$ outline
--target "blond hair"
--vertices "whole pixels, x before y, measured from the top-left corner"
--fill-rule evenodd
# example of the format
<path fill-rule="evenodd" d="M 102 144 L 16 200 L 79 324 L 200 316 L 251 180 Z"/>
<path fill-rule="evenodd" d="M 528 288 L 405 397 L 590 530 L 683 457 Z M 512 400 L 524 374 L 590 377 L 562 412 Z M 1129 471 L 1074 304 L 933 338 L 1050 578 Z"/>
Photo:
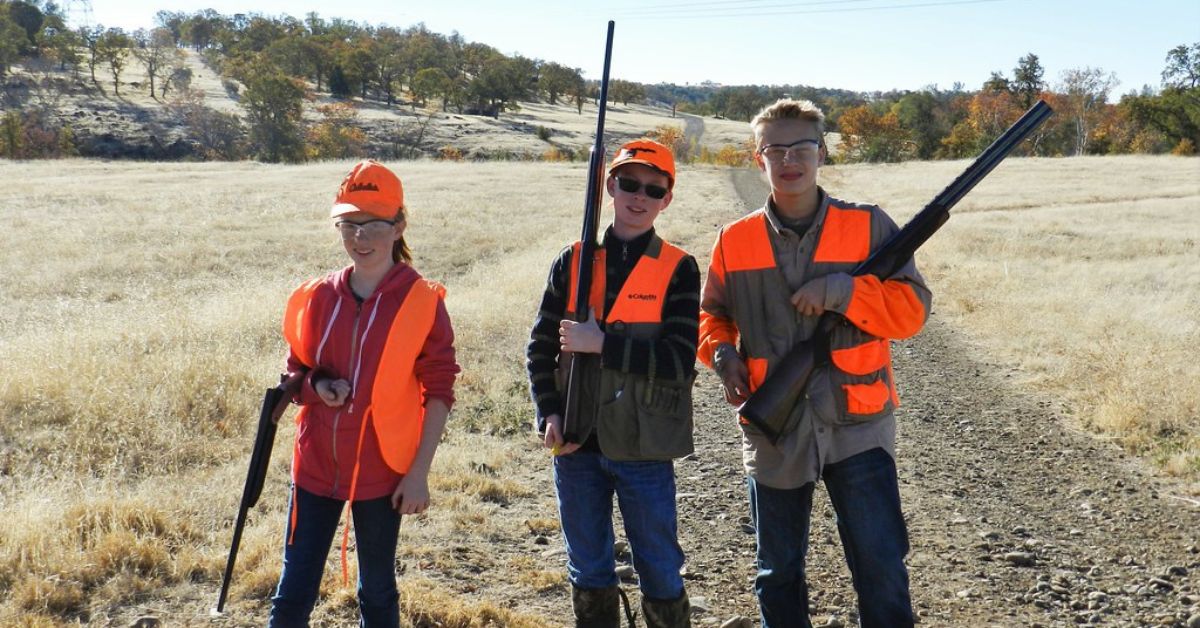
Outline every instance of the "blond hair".
<path fill-rule="evenodd" d="M 821 144 L 824 145 L 824 139 L 825 127 L 824 122 L 825 116 L 819 107 L 810 100 L 798 100 L 787 98 L 782 98 L 762 109 L 750 122 L 755 138 L 756 144 L 761 138 L 761 130 L 764 125 L 771 122 L 787 119 L 795 119 L 807 121 L 814 123 L 821 138 Z"/>

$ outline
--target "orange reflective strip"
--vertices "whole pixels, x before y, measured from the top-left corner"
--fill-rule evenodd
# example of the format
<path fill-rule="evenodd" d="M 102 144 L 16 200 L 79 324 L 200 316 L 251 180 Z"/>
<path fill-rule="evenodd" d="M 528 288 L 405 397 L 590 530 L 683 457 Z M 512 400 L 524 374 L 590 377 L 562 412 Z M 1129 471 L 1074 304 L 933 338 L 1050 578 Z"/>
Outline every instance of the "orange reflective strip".
<path fill-rule="evenodd" d="M 749 373 L 749 384 L 751 392 L 755 391 L 762 383 L 765 379 L 767 372 L 768 362 L 766 358 L 747 357 L 746 363 Z"/>
<path fill-rule="evenodd" d="M 630 273 L 615 301 L 612 309 L 604 317 L 606 321 L 620 321 L 626 323 L 660 323 L 668 286 L 676 267 L 686 252 L 663 241 L 657 258 L 652 258 L 647 255 L 643 255 Z"/>
<path fill-rule="evenodd" d="M 817 263 L 848 263 L 859 262 L 867 259 L 870 251 L 870 212 L 865 210 L 846 209 L 829 204 L 821 232 L 820 240 L 814 253 L 813 261 Z"/>
<path fill-rule="evenodd" d="M 847 411 L 852 414 L 867 415 L 882 412 L 891 394 L 888 385 L 881 379 L 869 384 L 846 384 L 842 386 L 846 394 L 847 400 Z"/>
<path fill-rule="evenodd" d="M 605 271 L 605 250 L 602 246 L 595 250 L 589 298 L 589 304 L 597 313 L 598 318 L 603 311 L 606 278 Z M 568 285 L 568 296 L 566 314 L 568 318 L 572 317 L 577 310 L 576 305 L 576 287 L 578 283 L 578 262 L 582 243 L 577 241 L 572 245 L 572 257 L 570 267 L 570 279 Z"/>
<path fill-rule="evenodd" d="M 765 213 L 759 211 L 730 225 L 720 235 L 717 246 L 723 265 L 723 273 L 771 268 L 777 265 L 768 234 L 768 227 Z M 714 252 L 714 258 L 718 256 Z"/>
<path fill-rule="evenodd" d="M 889 361 L 889 352 L 888 341 L 881 339 L 867 341 L 857 346 L 831 351 L 831 358 L 837 368 L 847 373 L 858 375 L 867 375 L 884 367 Z"/>

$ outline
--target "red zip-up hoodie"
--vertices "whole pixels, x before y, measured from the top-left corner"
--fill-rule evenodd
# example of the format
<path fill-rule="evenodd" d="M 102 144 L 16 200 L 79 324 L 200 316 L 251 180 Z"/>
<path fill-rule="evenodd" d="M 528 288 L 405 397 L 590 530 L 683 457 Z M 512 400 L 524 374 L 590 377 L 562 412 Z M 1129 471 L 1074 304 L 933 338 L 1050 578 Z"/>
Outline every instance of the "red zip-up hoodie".
<path fill-rule="evenodd" d="M 298 432 L 293 464 L 293 477 L 298 486 L 314 494 L 343 500 L 348 499 L 359 436 L 389 329 L 411 286 L 421 277 L 412 267 L 399 262 L 386 275 L 372 295 L 359 303 L 349 284 L 352 266 L 329 274 L 312 293 L 310 304 L 311 329 L 305 330 L 319 338 L 315 367 L 309 372 L 296 399 L 303 406 L 297 418 Z M 444 303 L 439 299 L 433 324 L 413 367 L 422 390 L 422 406 L 436 398 L 452 407 L 454 379 L 460 369 L 455 359 L 452 328 Z M 374 429 L 369 425 L 363 437 L 355 500 L 366 500 L 391 495 L 402 477 L 387 466 L 382 457 Z M 316 378 L 346 379 L 351 385 L 351 393 L 341 407 L 326 407 L 312 386 Z M 287 360 L 288 372 L 301 372 L 305 367 L 293 350 Z M 393 375 L 398 382 L 404 374 Z"/>

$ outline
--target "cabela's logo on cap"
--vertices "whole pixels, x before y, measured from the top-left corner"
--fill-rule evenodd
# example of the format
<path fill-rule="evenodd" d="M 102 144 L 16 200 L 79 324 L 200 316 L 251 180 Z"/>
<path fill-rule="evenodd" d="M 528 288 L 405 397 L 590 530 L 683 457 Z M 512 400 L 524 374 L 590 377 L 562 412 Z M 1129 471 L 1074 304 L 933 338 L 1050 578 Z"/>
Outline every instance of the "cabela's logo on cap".
<path fill-rule="evenodd" d="M 369 182 L 356 182 L 350 184 L 346 192 L 369 191 L 379 192 L 379 188 L 376 184 Z"/>
<path fill-rule="evenodd" d="M 642 152 L 656 154 L 656 150 L 652 148 L 638 147 L 627 147 L 629 148 L 624 148 L 618 158 L 620 160 L 632 159 L 635 158 L 638 152 Z"/>

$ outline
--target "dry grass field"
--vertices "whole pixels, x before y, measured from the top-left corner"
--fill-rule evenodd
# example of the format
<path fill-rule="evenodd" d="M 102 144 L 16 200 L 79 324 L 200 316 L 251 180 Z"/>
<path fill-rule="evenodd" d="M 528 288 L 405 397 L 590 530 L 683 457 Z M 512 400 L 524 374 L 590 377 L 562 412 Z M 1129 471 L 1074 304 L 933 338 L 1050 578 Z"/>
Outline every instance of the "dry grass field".
<path fill-rule="evenodd" d="M 346 163 L 275 166 L 247 163 L 164 164 L 63 161 L 0 164 L 5 229 L 0 232 L 0 508 L 0 625 L 126 624 L 140 614 L 156 615 L 168 625 L 261 626 L 279 567 L 292 425 L 281 426 L 266 491 L 247 528 L 225 618 L 209 620 L 223 569 L 262 388 L 271 383 L 284 355 L 278 325 L 286 295 L 300 280 L 344 265 L 343 253 L 325 215 Z M 935 292 L 935 305 L 979 350 L 1017 366 L 1030 387 L 1061 404 L 1078 423 L 1157 462 L 1163 471 L 1195 480 L 1200 474 L 1200 388 L 1192 355 L 1200 345 L 1200 249 L 1200 159 L 1126 157 L 1009 161 L 973 192 L 918 259 Z M 565 575 L 560 557 L 488 555 L 500 581 L 475 594 L 463 554 L 489 554 L 488 547 L 516 546 L 557 525 L 546 491 L 546 469 L 527 466 L 529 407 L 523 373 L 523 346 L 550 259 L 577 231 L 585 174 L 580 164 L 415 162 L 394 163 L 405 184 L 417 268 L 447 285 L 463 371 L 451 426 L 434 468 L 435 507 L 402 526 L 402 600 L 407 624 L 543 626 L 563 623 L 493 592 L 516 586 L 561 597 Z M 962 170 L 962 162 L 828 168 L 822 180 L 836 196 L 884 204 L 901 223 Z M 727 169 L 685 167 L 674 202 L 660 220 L 661 231 L 706 262 L 715 229 L 741 212 Z M 317 620 L 343 624 L 355 615 L 352 591 L 344 591 L 331 561 Z M 438 584 L 447 578 L 463 583 L 452 592 Z"/>

